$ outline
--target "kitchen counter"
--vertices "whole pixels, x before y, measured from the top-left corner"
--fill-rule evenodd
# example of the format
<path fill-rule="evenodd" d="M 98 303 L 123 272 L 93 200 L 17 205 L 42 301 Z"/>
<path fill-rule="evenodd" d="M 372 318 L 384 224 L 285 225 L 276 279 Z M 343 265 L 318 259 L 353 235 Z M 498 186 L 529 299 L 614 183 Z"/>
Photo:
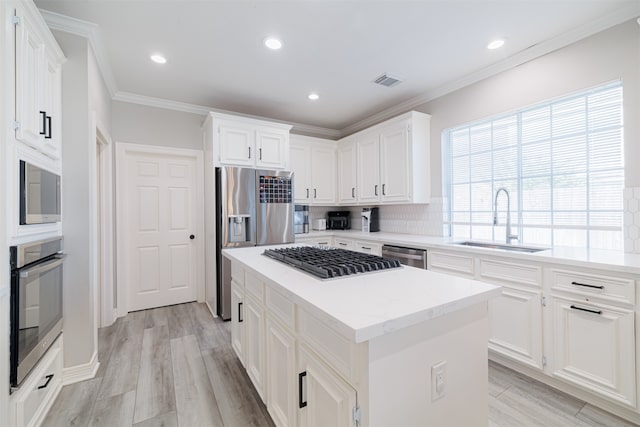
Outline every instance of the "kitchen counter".
<path fill-rule="evenodd" d="M 480 303 L 500 295 L 500 287 L 477 281 L 405 266 L 399 268 L 326 280 L 322 280 L 285 264 L 262 255 L 263 251 L 272 247 L 264 246 L 223 250 L 223 255 L 274 282 L 298 304 L 325 318 L 345 337 L 358 343 Z"/>
<path fill-rule="evenodd" d="M 565 247 L 556 247 L 543 251 L 532 253 L 513 252 L 505 250 L 463 246 L 453 243 L 462 240 L 443 237 L 380 232 L 364 233 L 358 230 L 332 230 L 328 231 L 313 231 L 309 233 L 296 235 L 297 239 L 331 236 L 353 239 L 360 239 L 401 246 L 406 246 L 424 249 L 431 249 L 452 250 L 469 253 L 502 256 L 517 259 L 588 268 L 594 268 L 630 274 L 640 274 L 640 254 L 627 253 L 620 251 Z"/>

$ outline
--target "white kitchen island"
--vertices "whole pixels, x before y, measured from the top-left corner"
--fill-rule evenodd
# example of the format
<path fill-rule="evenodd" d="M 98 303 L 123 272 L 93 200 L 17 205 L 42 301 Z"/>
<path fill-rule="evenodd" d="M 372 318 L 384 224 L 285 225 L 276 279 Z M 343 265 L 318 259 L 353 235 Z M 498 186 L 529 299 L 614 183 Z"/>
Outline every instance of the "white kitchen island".
<path fill-rule="evenodd" d="M 376 427 L 409 426 L 486 426 L 488 422 L 487 385 L 488 300 L 500 295 L 500 288 L 490 284 L 409 267 L 326 280 L 321 280 L 263 255 L 266 246 L 222 251 L 232 264 L 232 345 L 277 426 L 306 426 L 331 427 L 356 425 Z"/>

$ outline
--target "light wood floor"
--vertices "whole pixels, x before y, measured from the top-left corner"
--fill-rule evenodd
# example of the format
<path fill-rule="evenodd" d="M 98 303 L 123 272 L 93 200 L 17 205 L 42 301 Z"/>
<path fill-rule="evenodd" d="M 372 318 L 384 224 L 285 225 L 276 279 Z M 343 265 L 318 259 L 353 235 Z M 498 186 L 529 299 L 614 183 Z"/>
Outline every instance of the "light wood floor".
<path fill-rule="evenodd" d="M 230 346 L 230 323 L 214 319 L 203 304 L 191 303 L 131 313 L 110 326 L 99 330 L 99 352 L 100 368 L 95 378 L 64 387 L 47 416 L 44 427 L 72 426 L 145 427 L 155 426 L 180 427 L 215 426 L 234 427 L 257 426 L 273 426 L 273 422 Z M 535 426 L 555 427 L 570 426 L 634 426 L 627 422 L 494 363 L 489 363 L 489 397 L 490 427 Z"/>

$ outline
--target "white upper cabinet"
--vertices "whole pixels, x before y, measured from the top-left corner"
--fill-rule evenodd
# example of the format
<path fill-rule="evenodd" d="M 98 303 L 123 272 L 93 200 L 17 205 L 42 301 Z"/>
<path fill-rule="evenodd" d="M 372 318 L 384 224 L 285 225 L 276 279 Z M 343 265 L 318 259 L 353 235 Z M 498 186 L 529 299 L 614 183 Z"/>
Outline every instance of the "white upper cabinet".
<path fill-rule="evenodd" d="M 290 168 L 294 173 L 294 187 L 295 203 L 313 205 L 336 205 L 336 146 L 334 141 L 318 138 L 292 135 L 291 139 L 290 160 Z"/>
<path fill-rule="evenodd" d="M 429 132 L 430 115 L 416 112 L 409 112 L 360 132 L 338 142 L 339 159 L 342 159 L 342 148 L 345 143 L 345 153 L 349 153 L 348 147 L 355 142 L 356 148 L 356 160 L 349 166 L 345 160 L 339 160 L 339 203 L 344 204 L 353 204 L 353 199 L 347 197 L 350 191 L 354 194 L 358 204 L 375 204 L 428 203 L 430 199 L 430 137 Z M 347 185 L 353 182 L 352 175 L 356 175 L 356 184 L 353 190 Z M 356 171 L 352 170 L 354 164 Z"/>
<path fill-rule="evenodd" d="M 64 60 L 64 56 L 45 26 L 17 5 L 13 19 L 15 31 L 15 117 L 16 139 L 55 159 L 60 158 L 61 146 L 60 132 L 61 118 L 61 64 Z"/>
<path fill-rule="evenodd" d="M 379 166 L 380 160 L 379 139 L 377 134 L 366 134 L 357 139 L 357 187 L 356 189 L 358 202 L 369 202 L 378 203 L 380 200 L 380 171 Z"/>
<path fill-rule="evenodd" d="M 358 200 L 356 199 L 357 175 L 357 149 L 355 139 L 342 142 L 338 147 L 337 153 L 338 187 L 338 202 L 342 204 L 354 203 Z"/>
<path fill-rule="evenodd" d="M 214 166 L 220 166 L 228 165 L 271 169 L 287 169 L 289 161 L 288 157 L 289 151 L 289 135 L 290 125 L 269 122 L 224 114 L 210 113 L 205 121 L 205 137 L 213 139 L 209 141 L 205 140 L 205 145 L 210 146 L 213 153 Z"/>

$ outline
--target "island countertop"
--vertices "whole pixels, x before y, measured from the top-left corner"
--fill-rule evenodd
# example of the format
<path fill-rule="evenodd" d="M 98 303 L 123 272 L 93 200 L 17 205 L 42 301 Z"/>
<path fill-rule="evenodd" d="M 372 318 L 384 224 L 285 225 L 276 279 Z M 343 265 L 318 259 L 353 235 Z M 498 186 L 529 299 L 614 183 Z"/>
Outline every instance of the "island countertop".
<path fill-rule="evenodd" d="M 232 261 L 241 263 L 245 269 L 265 278 L 268 286 L 275 286 L 276 290 L 292 299 L 295 303 L 326 320 L 345 337 L 357 343 L 364 342 L 385 334 L 430 320 L 489 300 L 500 295 L 501 287 L 477 281 L 405 266 L 398 268 L 325 280 L 320 279 L 263 255 L 265 249 L 283 245 L 227 249 L 222 251 L 223 255 Z"/>

